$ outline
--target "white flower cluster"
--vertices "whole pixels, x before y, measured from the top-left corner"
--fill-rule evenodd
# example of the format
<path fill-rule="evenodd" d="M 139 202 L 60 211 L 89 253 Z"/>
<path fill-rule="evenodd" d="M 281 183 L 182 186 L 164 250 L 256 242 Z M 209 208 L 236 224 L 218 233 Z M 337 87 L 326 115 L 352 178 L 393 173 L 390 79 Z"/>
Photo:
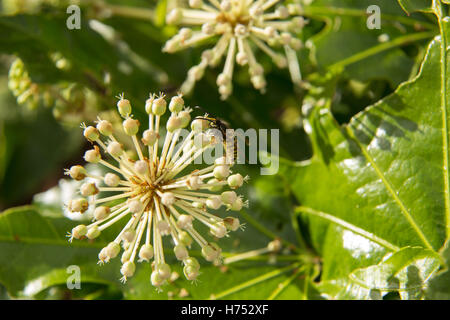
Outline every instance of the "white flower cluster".
<path fill-rule="evenodd" d="M 301 81 L 301 74 L 296 52 L 302 47 L 302 41 L 294 36 L 301 31 L 305 24 L 304 18 L 299 15 L 302 9 L 300 4 L 276 5 L 281 0 L 220 0 L 189 0 L 189 8 L 176 8 L 169 12 L 167 19 L 168 24 L 184 25 L 175 36 L 166 42 L 163 51 L 173 53 L 199 44 L 208 39 L 216 39 L 215 47 L 203 51 L 200 63 L 189 70 L 187 78 L 180 89 L 185 94 L 192 90 L 196 82 L 202 78 L 207 67 L 217 65 L 226 54 L 224 68 L 217 78 L 217 83 L 222 100 L 226 99 L 232 92 L 232 80 L 235 61 L 241 66 L 248 65 L 250 77 L 254 88 L 264 92 L 266 85 L 263 67 L 257 61 L 253 49 L 258 48 L 270 57 L 278 68 L 288 67 L 291 75 L 292 81 L 298 85 Z"/>
<path fill-rule="evenodd" d="M 208 148 L 217 143 L 217 139 L 207 133 L 208 121 L 196 118 L 191 122 L 190 108 L 185 108 L 183 99 L 180 95 L 172 97 L 168 108 L 171 114 L 166 123 L 166 133 L 163 143 L 159 146 L 161 116 L 166 112 L 167 102 L 162 94 L 158 97 L 152 94 L 146 102 L 145 109 L 149 116 L 149 128 L 143 132 L 139 142 L 137 135 L 141 124 L 131 116 L 132 109 L 130 102 L 122 96 L 117 104 L 119 112 L 124 119 L 122 128 L 130 138 L 137 154 L 137 159 L 133 160 L 115 136 L 112 124 L 108 121 L 99 119 L 96 126 L 84 126 L 84 136 L 95 145 L 93 149 L 86 151 L 84 157 L 85 161 L 102 165 L 111 170 L 103 176 L 90 174 L 83 166 L 76 165 L 66 170 L 66 174 L 77 180 L 91 179 L 80 186 L 81 197 L 68 202 L 67 206 L 70 211 L 84 213 L 90 205 L 94 207 L 94 222 L 88 225 L 79 225 L 72 229 L 69 240 L 85 238 L 93 239 L 98 237 L 102 231 L 123 219 L 128 219 L 125 226 L 115 239 L 99 252 L 99 263 L 108 262 L 119 254 L 121 247 L 125 250 L 121 256 L 123 281 L 132 276 L 135 271 L 135 260 L 148 262 L 152 260 L 151 283 L 158 288 L 168 280 L 171 274 L 171 268 L 166 262 L 164 253 L 163 238 L 172 238 L 174 256 L 184 264 L 184 273 L 187 279 L 195 280 L 199 274 L 199 261 L 190 255 L 188 249 L 194 241 L 200 246 L 202 254 L 207 261 L 221 263 L 221 249 L 216 243 L 206 240 L 194 227 L 194 222 L 198 221 L 208 227 L 211 237 L 221 238 L 241 227 L 239 219 L 231 216 L 223 218 L 210 212 L 224 206 L 229 210 L 238 211 L 248 203 L 233 190 L 240 187 L 248 178 L 236 173 L 231 173 L 231 166 L 224 157 L 218 157 L 212 165 L 187 173 L 181 173 Z M 180 141 L 180 132 L 191 123 L 191 131 Z M 105 161 L 101 150 L 112 159 L 112 161 Z M 98 197 L 111 192 L 117 194 Z M 231 189 L 227 191 L 221 191 L 226 186 Z"/>

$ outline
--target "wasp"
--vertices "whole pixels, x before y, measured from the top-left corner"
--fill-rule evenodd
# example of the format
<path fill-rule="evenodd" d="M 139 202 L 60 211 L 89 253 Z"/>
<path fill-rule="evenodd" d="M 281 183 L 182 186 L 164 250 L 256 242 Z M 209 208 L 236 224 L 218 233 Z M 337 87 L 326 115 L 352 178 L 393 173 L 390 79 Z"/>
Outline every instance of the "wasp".
<path fill-rule="evenodd" d="M 199 116 L 195 118 L 198 119 L 205 120 L 209 122 L 209 128 L 218 130 L 221 134 L 225 152 L 228 159 L 232 159 L 232 162 L 235 163 L 237 159 L 237 155 L 238 145 L 237 137 L 233 132 L 232 140 L 233 146 L 232 144 L 233 150 L 229 150 L 232 148 L 228 145 L 227 147 L 227 143 L 232 139 L 227 139 L 227 130 L 231 130 L 229 124 L 222 120 L 213 116 L 206 114 L 203 116 Z M 230 154 L 233 153 L 231 158 Z"/>

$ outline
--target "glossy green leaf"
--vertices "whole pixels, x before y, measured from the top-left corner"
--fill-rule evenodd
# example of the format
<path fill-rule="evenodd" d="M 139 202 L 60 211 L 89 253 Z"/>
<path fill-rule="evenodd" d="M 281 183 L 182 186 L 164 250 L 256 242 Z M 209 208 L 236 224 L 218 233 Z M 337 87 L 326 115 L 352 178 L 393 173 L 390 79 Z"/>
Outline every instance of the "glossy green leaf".
<path fill-rule="evenodd" d="M 431 250 L 415 247 L 408 247 L 400 250 L 383 258 L 379 264 L 355 270 L 346 278 L 331 281 L 323 287 L 324 292 L 329 298 L 338 299 L 365 299 L 381 299 L 387 292 L 397 292 L 402 299 L 419 299 L 423 297 L 426 284 L 428 280 L 436 271 L 440 265 L 440 259 L 439 255 Z M 329 296 L 326 290 L 331 285 L 337 286 L 338 291 L 332 289 Z"/>
<path fill-rule="evenodd" d="M 419 75 L 412 80 L 403 84 L 391 95 L 355 116 L 347 127 L 341 128 L 336 122 L 327 108 L 314 108 L 310 114 L 306 126 L 310 134 L 314 149 L 314 157 L 309 161 L 298 163 L 283 162 L 282 174 L 291 185 L 294 193 L 302 206 L 298 209 L 303 222 L 307 225 L 313 246 L 323 257 L 322 281 L 346 278 L 356 269 L 378 264 L 386 253 L 397 251 L 406 246 L 417 246 L 437 252 L 444 244 L 448 236 L 450 224 L 448 154 L 448 118 L 450 91 L 447 74 L 448 62 L 447 56 L 448 22 L 443 22 L 445 37 L 434 39 L 430 45 Z"/>
<path fill-rule="evenodd" d="M 403 10 L 409 14 L 410 13 L 416 11 L 431 12 L 432 10 L 431 5 L 432 7 L 432 0 L 398 0 L 399 3 Z"/>

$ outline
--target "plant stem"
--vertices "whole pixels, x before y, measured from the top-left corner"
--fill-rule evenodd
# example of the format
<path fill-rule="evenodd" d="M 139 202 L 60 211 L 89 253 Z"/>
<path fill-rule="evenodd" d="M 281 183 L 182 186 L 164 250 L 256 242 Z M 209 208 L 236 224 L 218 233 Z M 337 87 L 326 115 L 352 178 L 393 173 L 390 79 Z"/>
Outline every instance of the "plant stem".
<path fill-rule="evenodd" d="M 360 52 L 347 58 L 335 63 L 328 68 L 330 69 L 343 68 L 349 65 L 357 62 L 392 48 L 403 45 L 409 43 L 426 39 L 431 38 L 436 35 L 434 32 L 423 32 L 419 33 L 411 34 L 393 39 L 394 40 L 384 43 L 375 46 Z"/>
<path fill-rule="evenodd" d="M 219 299 L 247 288 L 260 283 L 266 280 L 273 278 L 298 267 L 300 263 L 295 263 L 288 266 L 282 268 L 276 269 L 270 272 L 240 284 L 217 294 L 213 294 L 210 299 Z"/>

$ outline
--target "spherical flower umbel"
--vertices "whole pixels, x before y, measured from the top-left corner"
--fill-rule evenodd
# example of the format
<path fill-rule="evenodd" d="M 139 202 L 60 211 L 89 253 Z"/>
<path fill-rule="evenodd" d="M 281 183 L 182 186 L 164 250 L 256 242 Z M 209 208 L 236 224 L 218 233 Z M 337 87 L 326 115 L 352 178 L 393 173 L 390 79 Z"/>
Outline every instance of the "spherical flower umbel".
<path fill-rule="evenodd" d="M 167 110 L 164 94 L 159 96 L 151 95 L 146 104 L 146 110 L 149 115 L 149 128 L 143 132 L 139 140 L 140 122 L 132 117 L 131 103 L 121 95 L 118 105 L 119 112 L 124 119 L 123 130 L 128 135 L 137 155 L 137 159 L 131 159 L 123 143 L 119 142 L 112 126 L 105 120 L 99 119 L 96 127 L 83 125 L 85 137 L 94 145 L 93 149 L 86 151 L 84 158 L 86 162 L 96 163 L 111 171 L 102 176 L 91 174 L 82 166 L 77 165 L 66 170 L 66 174 L 79 181 L 89 179 L 80 185 L 80 195 L 66 205 L 70 211 L 84 213 L 90 206 L 93 210 L 94 220 L 90 225 L 77 225 L 69 235 L 70 239 L 95 239 L 106 229 L 116 223 L 126 221 L 122 231 L 105 247 L 99 253 L 99 264 L 105 263 L 118 256 L 122 246 L 121 264 L 121 280 L 125 281 L 135 273 L 137 262 L 151 262 L 151 283 L 158 288 L 168 280 L 171 274 L 171 267 L 166 263 L 163 242 L 167 244 L 170 237 L 173 247 L 174 256 L 182 262 L 184 275 L 189 280 L 195 280 L 199 274 L 200 265 L 196 258 L 189 255 L 189 250 L 194 242 L 198 245 L 203 256 L 207 260 L 216 264 L 221 262 L 221 249 L 215 241 L 242 227 L 237 217 L 221 217 L 213 212 L 222 207 L 232 211 L 238 211 L 248 203 L 234 192 L 249 177 L 243 177 L 239 174 L 231 172 L 232 163 L 226 163 L 226 156 L 210 165 L 187 173 L 185 169 L 217 141 L 205 132 L 208 128 L 196 119 L 191 124 L 192 130 L 180 141 L 182 130 L 189 125 L 191 108 L 185 108 L 181 95 L 172 98 L 169 108 L 171 114 L 166 125 L 167 130 L 164 139 L 160 138 L 161 117 Z M 206 237 L 196 230 L 196 224 L 203 224 L 209 228 L 209 233 Z M 216 167 L 226 167 L 226 173 L 219 179 L 213 175 Z M 195 143 L 200 136 L 201 143 Z M 170 122 L 170 118 L 180 120 Z"/>
<path fill-rule="evenodd" d="M 286 6 L 279 4 L 280 0 L 252 0 L 248 1 L 240 0 L 191 0 L 188 5 L 192 8 L 175 8 L 168 14 L 166 19 L 169 24 L 184 25 L 176 35 L 166 42 L 163 51 L 173 53 L 200 44 L 208 39 L 217 39 L 214 47 L 203 51 L 201 58 L 201 62 L 190 69 L 186 80 L 181 87 L 182 93 L 187 93 L 192 90 L 196 82 L 203 77 L 205 69 L 209 66 L 213 67 L 219 64 L 223 57 L 226 56 L 223 70 L 217 78 L 217 85 L 222 99 L 226 99 L 232 92 L 232 80 L 235 61 L 240 66 L 248 65 L 251 82 L 255 89 L 265 92 L 266 83 L 263 67 L 257 60 L 254 53 L 254 49 L 258 48 L 270 57 L 278 68 L 288 68 L 293 82 L 298 85 L 301 81 L 301 74 L 296 52 L 302 47 L 302 41 L 295 36 L 303 29 L 305 22 L 304 18 L 300 16 L 302 9 L 300 4 L 290 4 Z"/>

